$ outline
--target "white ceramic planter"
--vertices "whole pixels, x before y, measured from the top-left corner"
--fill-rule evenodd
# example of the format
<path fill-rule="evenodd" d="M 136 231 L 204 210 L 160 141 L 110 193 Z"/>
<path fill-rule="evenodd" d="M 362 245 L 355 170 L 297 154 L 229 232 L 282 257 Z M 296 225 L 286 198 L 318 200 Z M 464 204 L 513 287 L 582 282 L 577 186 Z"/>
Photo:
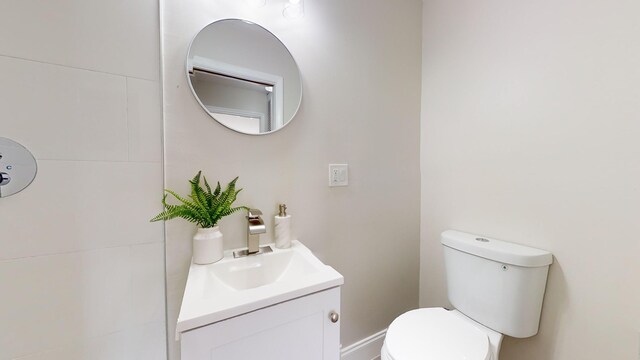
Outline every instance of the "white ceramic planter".
<path fill-rule="evenodd" d="M 218 226 L 211 228 L 199 228 L 193 238 L 193 262 L 196 264 L 208 264 L 213 263 L 222 259 L 224 255 L 223 242 L 223 235 L 220 231 Z"/>

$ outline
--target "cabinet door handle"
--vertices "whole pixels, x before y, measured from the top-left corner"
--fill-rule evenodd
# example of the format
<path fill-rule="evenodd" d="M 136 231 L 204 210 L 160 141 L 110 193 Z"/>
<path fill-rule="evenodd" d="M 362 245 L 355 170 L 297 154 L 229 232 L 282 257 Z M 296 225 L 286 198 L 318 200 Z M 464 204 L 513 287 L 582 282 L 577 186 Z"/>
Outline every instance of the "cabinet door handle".
<path fill-rule="evenodd" d="M 332 323 L 334 323 L 338 322 L 339 318 L 339 314 L 334 311 L 331 311 L 329 315 L 329 319 L 330 319 Z"/>

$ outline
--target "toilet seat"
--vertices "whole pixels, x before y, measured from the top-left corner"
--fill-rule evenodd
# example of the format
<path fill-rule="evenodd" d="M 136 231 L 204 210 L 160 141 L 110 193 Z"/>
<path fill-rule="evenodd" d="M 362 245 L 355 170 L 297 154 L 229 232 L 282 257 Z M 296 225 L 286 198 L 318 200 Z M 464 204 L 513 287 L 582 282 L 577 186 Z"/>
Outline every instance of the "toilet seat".
<path fill-rule="evenodd" d="M 424 308 L 407 312 L 401 315 L 392 322 L 387 331 L 382 352 L 382 359 L 387 360 L 492 360 L 488 335 L 461 317 L 443 308 Z"/>

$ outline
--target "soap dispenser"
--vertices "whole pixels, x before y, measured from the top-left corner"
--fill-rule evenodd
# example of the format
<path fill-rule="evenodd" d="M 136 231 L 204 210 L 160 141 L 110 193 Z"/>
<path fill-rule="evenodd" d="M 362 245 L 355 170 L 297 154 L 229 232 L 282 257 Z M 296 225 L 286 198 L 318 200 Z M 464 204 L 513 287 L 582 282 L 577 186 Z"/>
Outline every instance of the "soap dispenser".
<path fill-rule="evenodd" d="M 291 245 L 291 215 L 287 215 L 286 211 L 287 207 L 285 204 L 279 204 L 279 213 L 275 217 L 274 222 L 275 244 L 276 248 L 289 248 Z"/>

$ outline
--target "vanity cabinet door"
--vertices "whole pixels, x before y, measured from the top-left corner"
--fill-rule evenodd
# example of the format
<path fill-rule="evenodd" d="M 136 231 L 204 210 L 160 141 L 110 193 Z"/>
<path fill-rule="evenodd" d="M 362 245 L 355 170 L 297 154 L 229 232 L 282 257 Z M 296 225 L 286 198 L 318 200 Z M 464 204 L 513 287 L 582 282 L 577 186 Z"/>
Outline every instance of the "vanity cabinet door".
<path fill-rule="evenodd" d="M 183 333 L 181 342 L 182 360 L 339 360 L 340 354 L 339 338 L 340 334 L 340 320 L 334 323 L 331 319 L 331 313 L 340 313 L 340 288 L 337 287 L 278 304 L 236 317 Z"/>

